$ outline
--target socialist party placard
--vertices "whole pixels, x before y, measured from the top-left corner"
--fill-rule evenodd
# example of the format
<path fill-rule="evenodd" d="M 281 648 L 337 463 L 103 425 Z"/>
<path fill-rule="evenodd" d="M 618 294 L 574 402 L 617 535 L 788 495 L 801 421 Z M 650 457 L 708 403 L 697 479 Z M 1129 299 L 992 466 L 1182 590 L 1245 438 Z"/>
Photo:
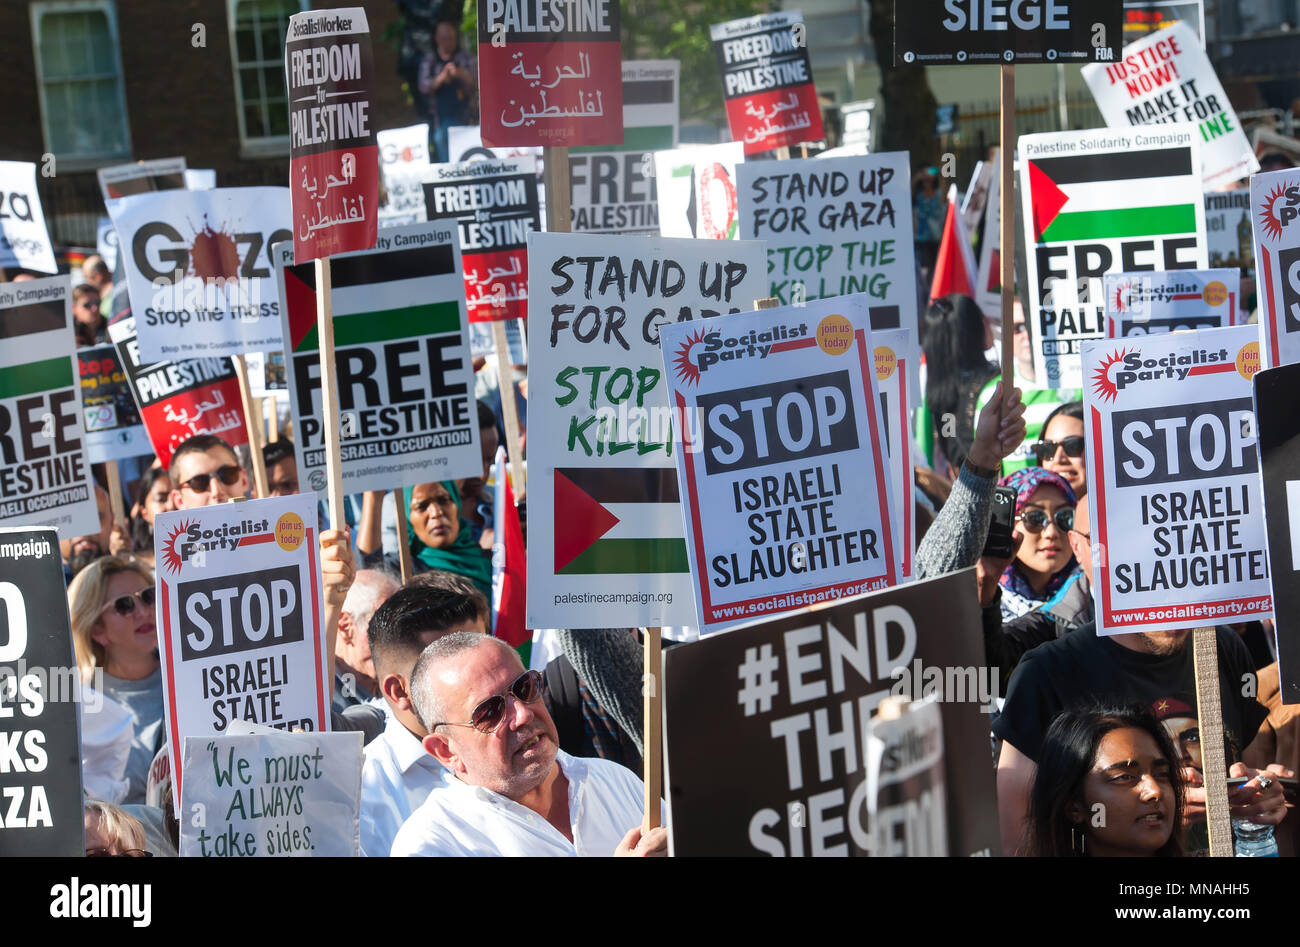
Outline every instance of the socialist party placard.
<path fill-rule="evenodd" d="M 839 602 L 815 611 L 804 610 L 670 649 L 664 654 L 665 784 L 673 816 L 669 825 L 673 855 L 794 857 L 936 853 L 941 837 L 950 855 L 996 855 L 1000 851 L 994 773 L 989 761 L 987 708 L 996 691 L 996 669 L 986 668 L 977 601 L 970 591 L 974 576 L 970 569 Z M 868 738 L 881 701 L 889 696 L 921 698 L 940 694 L 941 745 L 903 745 L 891 763 L 927 763 L 939 755 L 945 793 L 917 792 L 910 803 L 879 791 L 873 820 L 868 780 L 872 757 Z M 880 770 L 895 777 L 899 771 L 885 763 Z"/>
<path fill-rule="evenodd" d="M 913 469 L 908 414 L 911 363 L 919 358 L 919 350 L 909 329 L 874 330 L 871 334 L 876 381 L 880 399 L 882 424 L 888 456 L 891 486 L 891 524 L 899 581 L 911 580 L 912 575 L 912 558 L 914 547 Z"/>
<path fill-rule="evenodd" d="M 431 221 L 455 221 L 459 229 L 460 249 L 464 267 L 464 289 L 470 321 L 476 322 L 526 318 L 528 291 L 527 235 L 542 228 L 534 159 L 527 157 L 481 160 L 457 164 L 435 164 L 426 170 L 424 190 L 427 217 Z"/>
<path fill-rule="evenodd" d="M 354 7 L 296 13 L 290 17 L 284 47 L 289 100 L 291 224 L 296 262 L 301 263 L 327 255 L 374 247 L 378 228 L 378 154 L 371 108 L 375 76 L 365 9 Z"/>
<path fill-rule="evenodd" d="M 1290 169 L 1252 176 L 1250 186 L 1260 324 L 1263 330 L 1265 364 L 1268 368 L 1300 361 L 1300 170 Z"/>
<path fill-rule="evenodd" d="M 86 444 L 80 380 L 69 300 L 69 282 L 65 276 L 0 285 L 0 526 L 53 526 L 66 538 L 97 532 L 99 520 Z"/>
<path fill-rule="evenodd" d="M 333 659 L 326 651 L 316 495 L 304 493 L 284 497 L 222 504 L 158 514 L 154 528 L 160 658 L 165 698 L 165 721 L 171 772 L 178 777 L 175 795 L 178 812 L 183 793 L 181 758 L 184 738 L 224 734 L 232 721 L 240 720 L 284 730 L 328 730 Z"/>
<path fill-rule="evenodd" d="M 96 172 L 104 202 L 117 198 L 150 192 L 187 188 L 186 171 L 186 160 L 182 157 L 173 157 L 101 168 Z"/>
<path fill-rule="evenodd" d="M 1031 336 L 1037 382 L 1045 388 L 1078 388 L 1084 386 L 1079 356 L 1083 341 L 1103 337 L 1105 308 L 1102 278 L 1108 274 L 1207 268 L 1203 195 L 1200 179 L 1199 136 L 1191 125 L 1171 125 L 1149 130 L 1094 130 L 1026 135 L 1019 138 L 1020 177 L 1033 325 Z"/>
<path fill-rule="evenodd" d="M 529 445 L 529 492 L 546 500 L 529 506 L 527 627 L 589 628 L 693 624 L 696 616 L 675 469 L 679 425 L 686 423 L 670 405 L 659 343 L 660 327 L 682 321 L 698 327 L 717 316 L 750 310 L 764 291 L 765 254 L 762 243 L 683 240 L 648 237 L 534 233 L 529 242 L 531 297 L 539 301 L 528 336 L 530 373 L 529 420 L 535 435 Z"/>
<path fill-rule="evenodd" d="M 193 191 L 181 190 L 144 194 L 108 201 L 108 208 L 120 241 L 142 357 L 151 362 L 175 358 L 229 356 L 251 351 L 278 350 L 281 346 L 279 313 L 271 265 L 270 246 L 289 237 L 289 191 L 279 187 L 248 187 Z"/>
<path fill-rule="evenodd" d="M 84 853 L 82 775 L 77 702 L 81 696 L 59 550 L 59 536 L 53 528 L 0 528 L 0 742 L 5 748 L 4 764 L 0 768 L 0 857 L 23 856 L 81 857 Z"/>
<path fill-rule="evenodd" d="M 564 4 L 534 0 L 477 0 L 480 115 L 482 142 L 488 146 L 556 146 L 617 145 L 623 143 L 620 26 L 620 4 L 615 0 L 570 0 Z"/>
<path fill-rule="evenodd" d="M 112 343 L 77 349 L 84 414 L 87 455 L 91 464 L 139 456 L 147 456 L 153 453 L 146 430 L 141 420 L 122 361 Z"/>
<path fill-rule="evenodd" d="M 455 224 L 446 221 L 384 228 L 374 250 L 336 256 L 332 262 L 332 305 L 340 432 L 341 479 L 346 491 L 387 490 L 426 482 L 478 475 L 482 470 L 470 348 Z M 327 454 L 323 418 L 315 272 L 313 264 L 293 264 L 289 245 L 276 246 L 276 265 L 284 306 L 289 381 L 299 478 L 303 488 L 323 492 L 327 485 Z"/>
<path fill-rule="evenodd" d="M 740 235 L 736 169 L 744 160 L 742 142 L 729 142 L 710 146 L 693 146 L 654 154 L 654 164 L 657 181 L 660 232 L 661 236 L 709 239 L 738 239 Z"/>
<path fill-rule="evenodd" d="M 1011 0 L 908 0 L 894 3 L 894 65 L 912 64 L 923 65 L 1013 63 L 1061 63 L 1112 62 L 1119 59 L 1122 42 L 1122 0 Z"/>
<path fill-rule="evenodd" d="M 0 161 L 0 268 L 20 268 L 56 274 L 57 268 L 36 184 L 36 165 L 28 162 Z"/>
<path fill-rule="evenodd" d="M 838 300 L 818 300 L 803 306 L 746 312 L 711 323 L 665 325 L 659 332 L 672 407 L 693 426 L 676 437 L 678 473 L 700 632 L 717 632 L 756 618 L 882 588 L 899 581 L 890 518 L 890 473 L 870 329 L 862 310 L 840 305 Z"/>
<path fill-rule="evenodd" d="M 1235 269 L 1158 271 L 1109 275 L 1104 278 L 1106 309 L 1106 338 L 1114 338 L 1207 328 L 1219 328 L 1235 324 L 1240 302 L 1240 271 Z"/>
<path fill-rule="evenodd" d="M 1258 332 L 1252 325 L 1085 343 L 1082 360 L 1088 381 L 1084 396 L 1095 599 L 1098 634 L 1188 628 L 1269 617 L 1272 611 L 1264 519 L 1262 513 L 1251 378 L 1260 367 Z"/>
<path fill-rule="evenodd" d="M 1225 186 L 1258 170 L 1260 166 L 1209 59 L 1190 26 L 1177 23 L 1125 46 L 1123 59 L 1109 64 L 1096 63 L 1082 68 L 1082 75 L 1091 90 L 1108 125 L 1116 127 L 1193 122 L 1201 140 L 1201 176 L 1206 190 Z"/>
<path fill-rule="evenodd" d="M 248 443 L 248 438 L 238 381 L 231 359 L 222 357 L 178 359 L 151 363 L 143 360 L 137 343 L 135 317 L 128 316 L 110 324 L 109 333 L 122 365 L 154 453 L 165 468 L 169 464 L 172 453 L 183 441 L 197 434 L 216 434 L 232 446 Z"/>
<path fill-rule="evenodd" d="M 825 138 L 806 40 L 806 28 L 800 11 L 783 11 L 715 24 L 709 30 L 722 79 L 723 95 L 732 140 L 743 142 L 746 155 Z"/>

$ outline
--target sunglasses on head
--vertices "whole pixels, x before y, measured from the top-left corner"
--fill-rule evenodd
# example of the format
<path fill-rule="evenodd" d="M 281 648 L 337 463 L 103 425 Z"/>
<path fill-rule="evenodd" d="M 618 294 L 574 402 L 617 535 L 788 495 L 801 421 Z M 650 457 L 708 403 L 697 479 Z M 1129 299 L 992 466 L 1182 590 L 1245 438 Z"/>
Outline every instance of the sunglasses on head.
<path fill-rule="evenodd" d="M 511 683 L 506 693 L 492 696 L 479 703 L 471 714 L 471 720 L 467 722 L 440 721 L 433 724 L 434 729 L 444 725 L 461 726 L 468 726 L 482 733 L 489 734 L 498 730 L 505 718 L 508 705 L 507 695 L 513 695 L 520 703 L 531 704 L 540 699 L 545 692 L 545 679 L 539 671 L 529 670 L 522 674 Z"/>
<path fill-rule="evenodd" d="M 111 607 L 120 615 L 124 617 L 131 615 L 135 611 L 137 599 L 145 609 L 151 609 L 155 606 L 156 594 L 154 586 L 150 586 L 132 594 L 120 596 L 101 607 L 101 613 Z"/>
<path fill-rule="evenodd" d="M 1036 508 L 1030 508 L 1015 518 L 1022 524 L 1026 532 L 1037 535 L 1042 532 L 1046 527 L 1049 521 L 1054 521 L 1059 531 L 1066 532 L 1072 529 L 1074 520 L 1074 509 L 1069 507 L 1063 507 L 1050 516 L 1046 511 Z"/>
<path fill-rule="evenodd" d="M 1058 449 L 1063 449 L 1068 457 L 1077 458 L 1084 456 L 1085 444 L 1084 436 L 1076 435 L 1064 438 L 1058 441 L 1041 440 L 1037 446 L 1040 463 L 1056 456 Z"/>
<path fill-rule="evenodd" d="M 152 853 L 144 850 L 136 849 L 131 849 L 116 853 L 108 849 L 102 848 L 87 849 L 84 857 L 122 857 L 143 858 L 152 857 Z"/>
<path fill-rule="evenodd" d="M 225 486 L 232 487 L 238 483 L 243 472 L 241 467 L 237 465 L 222 465 L 215 474 L 207 473 L 198 474 L 179 484 L 180 488 L 188 488 L 197 493 L 206 493 L 209 489 L 214 476 L 218 478 Z"/>

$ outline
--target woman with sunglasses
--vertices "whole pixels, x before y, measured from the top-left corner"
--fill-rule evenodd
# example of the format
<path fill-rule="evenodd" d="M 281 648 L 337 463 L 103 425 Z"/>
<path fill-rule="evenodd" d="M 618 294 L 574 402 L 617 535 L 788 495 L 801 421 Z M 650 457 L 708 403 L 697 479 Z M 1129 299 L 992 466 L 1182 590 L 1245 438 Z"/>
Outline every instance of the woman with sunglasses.
<path fill-rule="evenodd" d="M 1073 524 L 1074 507 L 1077 500 L 1072 488 L 1061 476 L 1043 468 L 1031 467 L 1016 471 L 1003 478 L 998 485 L 1012 487 L 1017 492 L 1013 541 L 1016 545 L 1015 556 L 1000 578 L 1002 615 L 1005 622 L 1031 611 L 1050 599 L 1079 568 L 1066 537 Z"/>
<path fill-rule="evenodd" d="M 1037 458 L 1040 466 L 1059 475 L 1067 481 L 1078 497 L 1082 498 L 1087 492 L 1083 408 L 1081 400 L 1061 404 L 1051 412 L 1045 422 L 1042 431 L 1042 438 L 1036 446 Z"/>
<path fill-rule="evenodd" d="M 128 788 L 124 803 L 144 803 L 148 769 L 163 740 L 163 686 L 160 668 L 154 604 L 154 580 L 151 571 L 139 564 L 111 556 L 96 560 L 76 575 L 68 590 L 73 637 L 79 668 L 84 682 L 95 685 L 131 712 L 134 722 L 134 734 L 126 771 Z M 102 684 L 95 680 L 97 670 L 102 673 Z"/>
<path fill-rule="evenodd" d="M 92 798 L 84 803 L 83 812 L 86 857 L 152 857 L 152 853 L 146 849 L 146 834 L 140 822 L 118 806 Z"/>

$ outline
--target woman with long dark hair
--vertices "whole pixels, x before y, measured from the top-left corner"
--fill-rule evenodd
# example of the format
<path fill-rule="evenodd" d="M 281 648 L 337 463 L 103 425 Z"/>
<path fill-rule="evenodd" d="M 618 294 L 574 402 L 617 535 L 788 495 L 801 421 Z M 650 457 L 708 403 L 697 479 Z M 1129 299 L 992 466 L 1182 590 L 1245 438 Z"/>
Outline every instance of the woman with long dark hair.
<path fill-rule="evenodd" d="M 1031 794 L 1030 811 L 1030 855 L 1053 857 L 1074 856 L 1106 857 L 1181 856 L 1183 852 L 1180 838 L 1184 799 L 1179 758 L 1163 726 L 1147 711 L 1139 707 L 1099 707 L 1062 712 L 1051 724 L 1044 739 Z"/>
<path fill-rule="evenodd" d="M 134 558 L 141 560 L 152 568 L 154 563 L 154 547 L 153 526 L 156 514 L 174 509 L 171 498 L 171 484 L 167 469 L 159 467 L 148 470 L 141 479 L 136 490 L 135 501 L 130 512 L 130 529 Z"/>
<path fill-rule="evenodd" d="M 955 478 L 974 440 L 977 399 L 982 387 L 1000 371 L 997 366 L 987 361 L 984 354 L 992 342 L 988 325 L 974 300 L 962 294 L 952 294 L 933 301 L 921 322 L 921 341 L 924 352 L 926 374 L 925 403 L 930 419 L 930 429 L 922 432 L 924 440 L 934 439 L 951 469 L 951 477 Z M 943 472 L 941 463 L 936 455 L 934 468 Z"/>

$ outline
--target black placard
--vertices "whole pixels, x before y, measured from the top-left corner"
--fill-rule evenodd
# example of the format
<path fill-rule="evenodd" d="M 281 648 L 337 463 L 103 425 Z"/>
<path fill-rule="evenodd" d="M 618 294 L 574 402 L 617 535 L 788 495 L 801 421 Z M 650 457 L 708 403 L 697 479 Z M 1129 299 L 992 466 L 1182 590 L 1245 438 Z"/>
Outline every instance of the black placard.
<path fill-rule="evenodd" d="M 894 5 L 895 31 L 894 63 L 918 65 L 1064 62 L 1078 63 L 1119 61 L 1122 47 L 1122 0 L 896 0 Z"/>

